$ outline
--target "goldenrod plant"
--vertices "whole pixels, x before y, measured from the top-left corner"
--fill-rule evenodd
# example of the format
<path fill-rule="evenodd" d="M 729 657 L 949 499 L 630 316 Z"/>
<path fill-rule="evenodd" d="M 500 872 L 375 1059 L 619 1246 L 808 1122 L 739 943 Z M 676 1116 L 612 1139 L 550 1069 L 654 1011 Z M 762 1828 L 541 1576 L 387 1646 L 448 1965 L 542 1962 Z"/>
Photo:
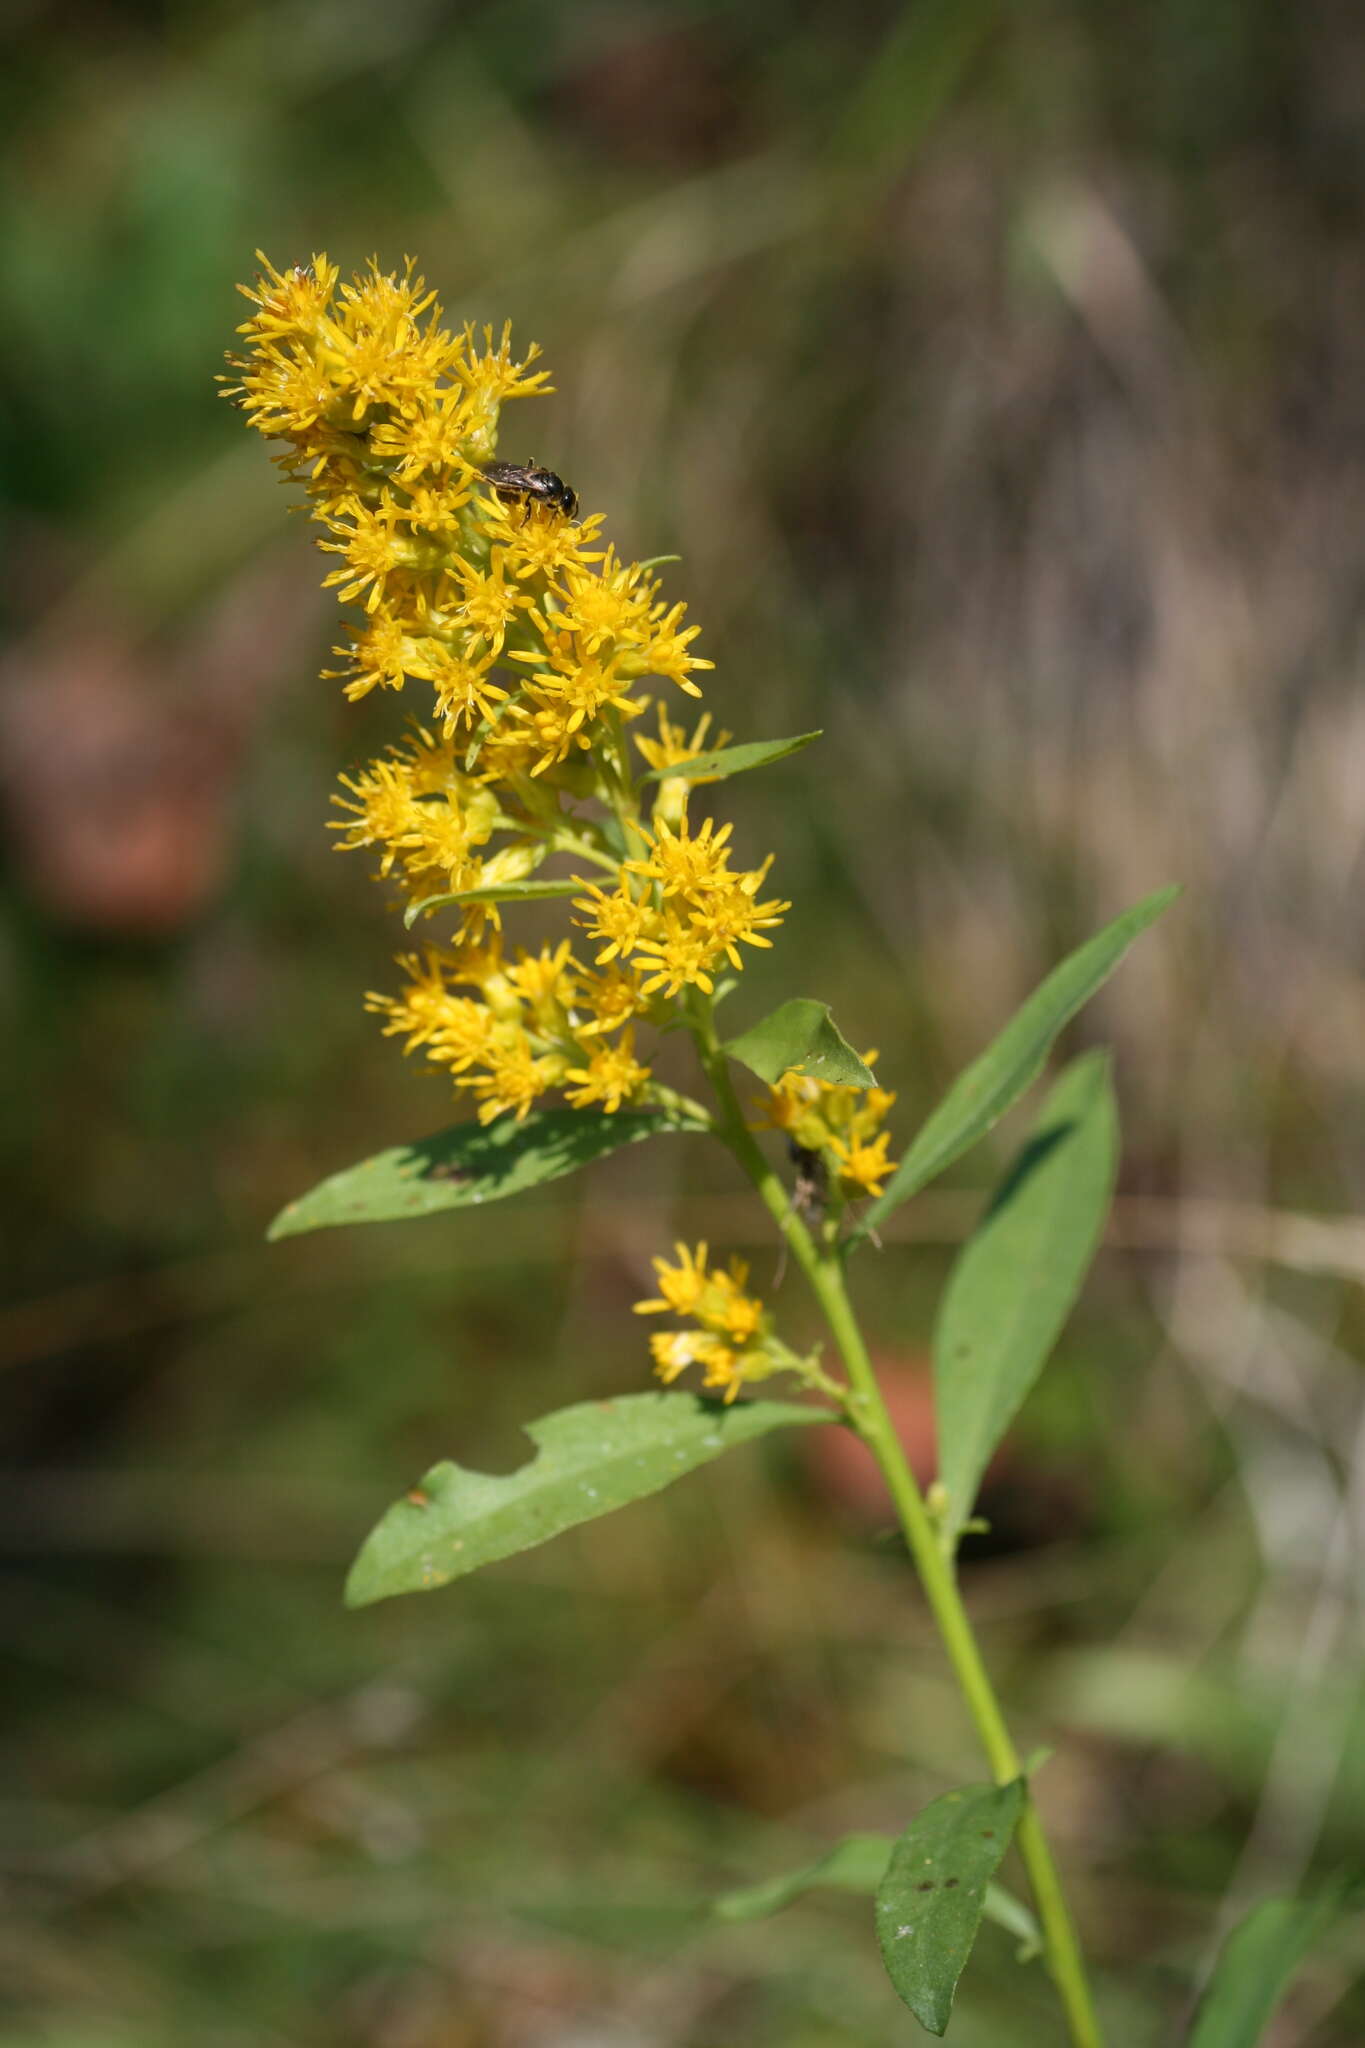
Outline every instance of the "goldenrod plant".
<path fill-rule="evenodd" d="M 1067 957 L 956 1082 L 895 1161 L 887 1119 L 896 1104 L 816 995 L 801 995 L 725 1038 L 717 1014 L 792 909 L 770 877 L 775 857 L 744 854 L 704 805 L 710 786 L 787 756 L 819 735 L 737 742 L 676 702 L 701 696 L 697 631 L 647 563 L 624 562 L 554 471 L 499 455 L 502 411 L 548 391 L 534 346 L 518 357 L 508 332 L 451 327 L 412 263 L 343 281 L 325 254 L 283 271 L 263 262 L 226 389 L 307 499 L 340 601 L 354 609 L 334 674 L 352 700 L 378 689 L 416 693 L 414 716 L 383 757 L 340 780 L 338 846 L 368 852 L 425 943 L 399 956 L 400 986 L 365 998 L 384 1032 L 438 1071 L 472 1112 L 425 1142 L 396 1147 L 332 1177 L 277 1218 L 272 1235 L 450 1210 L 509 1197 L 632 1142 L 666 1136 L 710 1137 L 738 1161 L 825 1317 L 831 1356 L 789 1347 L 739 1258 L 682 1243 L 657 1260 L 649 1349 L 661 1389 L 567 1407 L 528 1425 L 536 1455 L 505 1477 L 438 1463 L 382 1516 L 347 1581 L 354 1605 L 438 1586 L 644 1496 L 741 1443 L 779 1429 L 853 1429 L 875 1456 L 988 1767 L 983 1783 L 953 1787 L 882 1836 L 850 1836 L 814 1866 L 718 1902 L 731 1920 L 769 1912 L 815 1883 L 868 1890 L 890 1981 L 925 2029 L 941 2035 L 983 1914 L 1003 1921 L 1051 1974 L 1069 2042 L 1095 2048 L 1102 2036 L 1069 1908 L 1036 1805 L 959 1591 L 955 1558 L 989 1460 L 1044 1364 L 1092 1260 L 1113 1190 L 1118 1131 L 1108 1058 L 1091 1051 L 1060 1071 L 1032 1133 L 955 1262 L 934 1332 L 938 1480 L 922 1492 L 894 1430 L 847 1285 L 850 1270 L 890 1214 L 973 1146 L 1041 1075 L 1058 1032 L 1174 896 L 1161 889 Z M 691 1039 L 695 1095 L 664 1081 L 655 1064 L 665 1034 Z M 533 949 L 516 941 L 527 904 L 559 901 L 563 931 Z M 1032 1903 L 997 1882 L 1010 1843 L 1016 1844 Z M 545 443 L 517 422 L 513 451 Z M 1200 2048 L 1255 2038 L 1210 2032 Z M 773 1379 L 785 1398 L 749 1396 Z"/>

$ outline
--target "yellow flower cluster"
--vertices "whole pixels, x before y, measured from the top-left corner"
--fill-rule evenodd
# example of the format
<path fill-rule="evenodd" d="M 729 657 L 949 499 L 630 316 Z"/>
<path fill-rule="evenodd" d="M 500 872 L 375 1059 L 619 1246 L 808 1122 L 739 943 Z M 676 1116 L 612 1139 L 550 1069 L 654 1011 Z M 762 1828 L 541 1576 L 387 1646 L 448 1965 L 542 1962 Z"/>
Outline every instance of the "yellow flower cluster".
<path fill-rule="evenodd" d="M 741 966 L 741 945 L 763 946 L 788 905 L 759 895 L 770 867 L 732 868 L 728 826 L 688 823 L 689 777 L 668 773 L 705 751 L 706 718 L 688 739 L 660 708 L 658 737 L 637 741 L 648 770 L 636 773 L 625 729 L 649 704 L 637 686 L 655 677 L 698 697 L 694 628 L 647 570 L 600 544 L 601 517 L 572 518 L 573 494 L 510 485 L 506 464 L 489 476 L 503 404 L 548 389 L 533 347 L 517 361 L 507 331 L 444 328 L 441 309 L 410 261 L 395 275 L 372 264 L 349 283 L 320 255 L 283 273 L 263 261 L 228 392 L 260 433 L 285 444 L 277 460 L 304 488 L 335 564 L 324 581 L 360 608 L 337 673 L 349 698 L 413 681 L 431 686 L 432 710 L 388 755 L 341 779 L 339 846 L 372 850 L 414 914 L 454 904 L 454 948 L 406 958 L 403 994 L 369 999 L 393 1031 L 476 1096 L 480 1117 L 525 1113 L 546 1090 L 609 1109 L 651 1099 L 651 1070 L 634 1056 L 634 1025 L 668 1023 L 667 1005 L 691 987 L 709 993 L 722 963 Z M 551 855 L 567 856 L 567 871 L 536 893 L 575 894 L 594 964 L 576 961 L 566 944 L 509 961 L 481 941 Z"/>
<path fill-rule="evenodd" d="M 617 958 L 630 962 L 645 975 L 641 992 L 647 997 L 659 989 L 670 999 L 689 983 L 711 994 L 714 972 L 725 959 L 737 970 L 744 964 L 737 945 L 771 946 L 763 930 L 779 923 L 789 904 L 772 899 L 759 903 L 757 895 L 771 864 L 771 856 L 759 869 L 737 874 L 729 868 L 729 824 L 717 831 L 709 818 L 694 837 L 684 815 L 675 831 L 661 818 L 654 829 L 640 828 L 648 858 L 624 861 L 616 887 L 610 892 L 594 884 L 578 905 L 586 914 L 582 926 L 601 947 L 595 956 L 598 966 Z"/>
<path fill-rule="evenodd" d="M 761 1379 L 781 1370 L 803 1371 L 805 1365 L 773 1335 L 771 1319 L 760 1301 L 745 1292 L 749 1266 L 733 1256 L 727 1269 L 708 1268 L 708 1246 L 701 1242 L 693 1254 L 683 1243 L 676 1244 L 677 1265 L 659 1257 L 653 1260 L 660 1295 L 634 1304 L 639 1314 L 669 1313 L 690 1318 L 699 1328 L 660 1331 L 651 1335 L 650 1346 L 657 1374 L 669 1384 L 694 1364 L 703 1367 L 703 1385 L 733 1402 L 746 1382 Z"/>
<path fill-rule="evenodd" d="M 896 1099 L 895 1092 L 875 1087 L 864 1089 L 827 1083 L 792 1070 L 783 1075 L 759 1102 L 760 1126 L 784 1131 L 794 1145 L 825 1160 L 837 1175 L 844 1196 L 877 1195 L 897 1163 L 887 1157 L 889 1134 L 881 1128 Z M 874 1048 L 865 1055 L 865 1063 L 871 1068 L 878 1056 Z"/>
<path fill-rule="evenodd" d="M 598 1105 L 611 1112 L 640 1094 L 650 1073 L 634 1056 L 635 985 L 620 974 L 595 975 L 573 960 L 568 941 L 507 961 L 499 936 L 480 943 L 469 941 L 451 951 L 433 948 L 401 960 L 409 981 L 401 997 L 370 993 L 366 1006 L 385 1018 L 384 1033 L 404 1036 L 406 1051 L 421 1047 L 434 1064 L 449 1071 L 458 1087 L 472 1092 L 484 1123 L 506 1112 L 523 1118 L 537 1098 L 551 1088 L 563 1089 L 574 1108 Z M 613 1043 L 602 1034 L 620 1031 Z"/>

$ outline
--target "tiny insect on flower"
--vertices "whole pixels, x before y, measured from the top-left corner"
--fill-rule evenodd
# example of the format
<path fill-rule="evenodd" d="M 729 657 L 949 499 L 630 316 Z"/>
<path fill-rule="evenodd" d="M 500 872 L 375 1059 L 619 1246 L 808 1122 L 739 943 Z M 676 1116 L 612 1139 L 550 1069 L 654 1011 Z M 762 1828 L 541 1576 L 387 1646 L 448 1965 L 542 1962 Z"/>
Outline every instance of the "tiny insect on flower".
<path fill-rule="evenodd" d="M 480 466 L 480 473 L 504 501 L 522 502 L 528 513 L 533 505 L 540 505 L 561 513 L 570 520 L 576 517 L 579 503 L 577 493 L 554 472 L 533 462 L 524 465 L 501 461 L 494 461 Z"/>

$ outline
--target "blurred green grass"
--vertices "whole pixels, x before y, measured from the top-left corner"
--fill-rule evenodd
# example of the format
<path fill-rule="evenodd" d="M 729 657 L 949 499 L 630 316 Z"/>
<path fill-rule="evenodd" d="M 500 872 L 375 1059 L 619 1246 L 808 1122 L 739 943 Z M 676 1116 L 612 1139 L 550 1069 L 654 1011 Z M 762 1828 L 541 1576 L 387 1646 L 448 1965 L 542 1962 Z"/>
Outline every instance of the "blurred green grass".
<path fill-rule="evenodd" d="M 315 678 L 335 632 L 302 527 L 212 384 L 258 244 L 275 259 L 416 255 L 452 312 L 540 339 L 559 389 L 524 429 L 632 555 L 667 553 L 717 668 L 707 703 L 739 739 L 824 726 L 820 747 L 723 793 L 746 846 L 773 849 L 793 916 L 733 1001 L 737 1025 L 794 988 L 829 999 L 915 1118 L 1059 953 L 1148 887 L 1183 879 L 1183 902 L 1072 1033 L 1117 1044 L 1127 1137 L 1112 1248 L 997 1479 L 995 1546 L 972 1566 L 973 1603 L 1027 1739 L 1059 1746 L 1041 1786 L 1076 1882 L 1117 2040 L 1166 2043 L 1235 1903 L 1362 1856 L 1361 1176 L 1360 207 L 1359 39 L 1349 9 L 957 4 L 443 8 L 27 6 L 0 27 L 4 697 L 0 697 L 0 990 L 14 1076 L 4 1144 L 6 1481 L 0 1503 L 7 1774 L 0 2025 L 5 2048 L 317 2047 L 823 2047 L 906 2038 L 857 1902 L 811 1900 L 764 1927 L 705 1929 L 696 1902 L 802 1858 L 845 1827 L 884 1827 L 976 1761 L 897 1551 L 824 1466 L 753 1454 L 438 1599 L 343 1615 L 344 1564 L 378 1510 L 438 1452 L 505 1468 L 541 1408 L 644 1381 L 632 1301 L 654 1250 L 703 1231 L 771 1266 L 756 1216 L 702 1149 L 658 1147 L 499 1214 L 263 1247 L 273 1211 L 328 1170 L 449 1119 L 449 1101 L 380 1042 L 359 1007 L 401 936 L 357 863 L 331 860 L 322 827 L 334 771 L 383 743 L 393 707 L 346 708 Z M 884 1351 L 905 1365 L 907 1428 L 936 1288 L 990 1166 L 978 1156 L 859 1277 Z M 964 2048 L 1056 2038 L 1045 1985 L 988 1929 L 953 2026 Z M 1275 2047 L 1346 2048 L 1364 2031 L 1358 1931 L 1345 1931 L 1294 1993 Z M 810 1327 L 791 1278 L 778 1297 L 794 1338 Z"/>

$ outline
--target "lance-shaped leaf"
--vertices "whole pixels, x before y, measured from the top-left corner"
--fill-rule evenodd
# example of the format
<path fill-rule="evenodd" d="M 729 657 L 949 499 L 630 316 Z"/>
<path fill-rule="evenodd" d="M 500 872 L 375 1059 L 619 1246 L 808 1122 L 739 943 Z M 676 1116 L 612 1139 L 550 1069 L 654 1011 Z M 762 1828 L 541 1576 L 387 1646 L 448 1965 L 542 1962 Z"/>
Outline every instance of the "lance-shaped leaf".
<path fill-rule="evenodd" d="M 1041 983 L 986 1051 L 959 1076 L 917 1135 L 881 1196 L 867 1209 L 849 1241 L 865 1239 L 889 1215 L 985 1135 L 1039 1075 L 1056 1035 L 1113 971 L 1134 939 L 1156 919 L 1180 891 L 1170 886 L 1149 896 L 1071 954 Z"/>
<path fill-rule="evenodd" d="M 643 780 L 681 779 L 688 780 L 702 779 L 723 780 L 742 772 L 766 765 L 794 754 L 823 735 L 817 730 L 805 734 L 768 741 L 753 742 L 713 749 L 677 763 L 648 771 Z"/>
<path fill-rule="evenodd" d="M 579 1404 L 544 1417 L 527 1428 L 537 1453 L 526 1465 L 507 1475 L 487 1475 L 443 1461 L 385 1513 L 362 1547 L 347 1581 L 347 1604 L 358 1607 L 396 1594 L 432 1589 L 652 1493 L 731 1448 L 776 1429 L 839 1420 L 834 1410 L 774 1401 L 720 1403 L 687 1393 L 653 1392 Z"/>
<path fill-rule="evenodd" d="M 792 1068 L 824 1082 L 865 1088 L 875 1085 L 875 1076 L 840 1033 L 827 1006 L 812 999 L 797 998 L 786 1001 L 754 1027 L 724 1044 L 723 1051 L 771 1085 Z"/>
<path fill-rule="evenodd" d="M 1106 1053 L 1091 1053 L 1067 1068 L 1048 1097 L 1039 1121 L 954 1265 L 941 1303 L 933 1342 L 940 1481 L 946 1491 L 945 1534 L 955 1540 L 971 1512 L 979 1482 L 997 1445 L 1041 1371 L 1079 1290 L 1098 1243 L 1111 1199 L 1118 1148 L 1117 1116 Z"/>
<path fill-rule="evenodd" d="M 1310 1902 L 1270 1898 L 1252 1909 L 1227 1938 L 1200 2004 L 1187 2048 L 1254 2048 L 1304 1957 L 1344 1907 L 1348 1886 L 1338 1883 Z"/>
<path fill-rule="evenodd" d="M 887 1870 L 894 1845 L 893 1837 L 875 1833 L 850 1833 L 815 1861 L 780 1876 L 726 1893 L 716 1900 L 713 1909 L 719 1919 L 742 1921 L 766 1917 L 782 1909 L 813 1888 L 831 1888 L 870 1896 L 875 1894 Z"/>
<path fill-rule="evenodd" d="M 267 1233 L 271 1240 L 336 1225 L 401 1220 L 505 1198 L 569 1173 L 628 1144 L 669 1132 L 696 1132 L 708 1127 L 673 1111 L 555 1110 L 529 1113 L 522 1121 L 503 1116 L 486 1126 L 471 1120 L 407 1145 L 390 1148 L 328 1178 L 280 1212 Z"/>
<path fill-rule="evenodd" d="M 948 2025 L 956 1985 L 972 1948 L 983 1913 L 988 1886 L 1006 1850 L 1023 1807 L 1025 1791 L 1022 1779 L 1003 1786 L 973 1786 L 942 1795 L 921 1811 L 898 1840 L 876 1898 L 876 1926 L 883 1959 L 894 1988 L 925 2028 L 940 2037 Z"/>
<path fill-rule="evenodd" d="M 510 880 L 504 883 L 462 891 L 438 893 L 409 904 L 404 913 L 404 925 L 409 931 L 418 920 L 428 914 L 453 905 L 487 903 L 523 902 L 570 897 L 582 893 L 587 877 Z"/>
<path fill-rule="evenodd" d="M 875 1833 L 850 1833 L 816 1861 L 769 1880 L 724 1894 L 713 1904 L 716 1917 L 731 1921 L 747 1921 L 772 1915 L 814 1888 L 834 1889 L 869 1896 L 875 1895 L 887 1873 L 896 1844 L 893 1837 Z M 1004 1887 L 989 1883 L 982 1903 L 982 1915 L 1019 1939 L 1021 1961 L 1041 1952 L 1041 1933 L 1032 1911 Z"/>

